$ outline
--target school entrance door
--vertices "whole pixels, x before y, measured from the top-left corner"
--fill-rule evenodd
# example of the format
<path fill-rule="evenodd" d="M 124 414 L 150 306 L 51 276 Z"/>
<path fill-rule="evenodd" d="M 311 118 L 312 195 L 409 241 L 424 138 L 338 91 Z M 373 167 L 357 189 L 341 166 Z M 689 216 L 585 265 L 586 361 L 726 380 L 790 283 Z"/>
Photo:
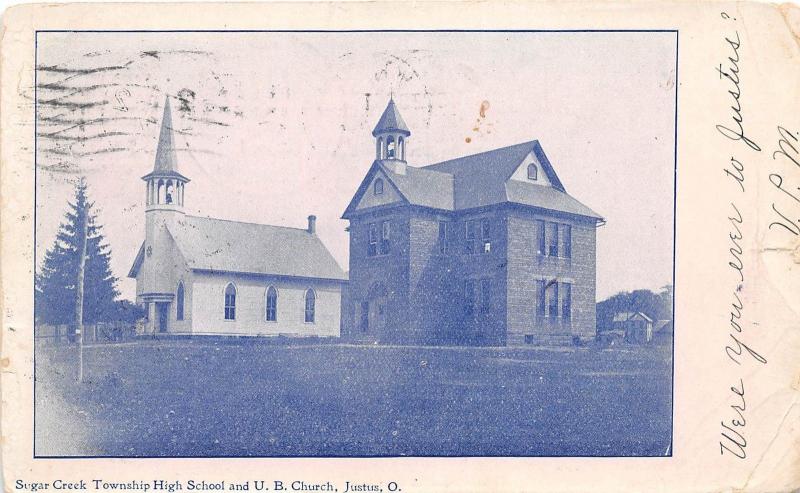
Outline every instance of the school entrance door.
<path fill-rule="evenodd" d="M 360 309 L 360 327 L 362 334 L 370 334 L 380 336 L 383 332 L 386 322 L 386 313 L 388 297 L 386 287 L 381 283 L 375 283 L 370 288 L 368 295 L 368 300 L 362 301 Z"/>

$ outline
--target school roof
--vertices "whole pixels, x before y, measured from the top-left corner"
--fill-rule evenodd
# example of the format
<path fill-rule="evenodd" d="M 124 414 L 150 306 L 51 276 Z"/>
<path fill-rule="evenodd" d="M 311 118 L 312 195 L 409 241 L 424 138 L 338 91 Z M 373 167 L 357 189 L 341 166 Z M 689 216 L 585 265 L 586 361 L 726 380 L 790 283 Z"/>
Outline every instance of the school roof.
<path fill-rule="evenodd" d="M 346 280 L 347 276 L 316 234 L 312 234 L 303 229 L 241 222 L 187 215 L 174 226 L 167 227 L 190 269 L 196 270 L 337 280 Z M 138 255 L 129 275 L 134 278 L 141 262 Z"/>
<path fill-rule="evenodd" d="M 399 112 L 392 98 L 390 100 L 387 106 L 373 131 L 373 136 L 386 132 L 398 132 L 408 136 L 410 132 Z"/>
<path fill-rule="evenodd" d="M 506 203 L 516 204 L 603 220 L 600 215 L 568 194 L 537 140 L 531 141 L 421 167 L 405 166 L 405 173 L 396 173 L 396 167 L 380 160 L 374 162 L 343 216 L 347 218 L 355 209 L 362 195 L 368 186 L 374 173 L 381 170 L 409 204 L 447 211 L 458 211 Z M 551 185 L 539 185 L 510 179 L 513 173 L 531 152 L 535 155 Z"/>

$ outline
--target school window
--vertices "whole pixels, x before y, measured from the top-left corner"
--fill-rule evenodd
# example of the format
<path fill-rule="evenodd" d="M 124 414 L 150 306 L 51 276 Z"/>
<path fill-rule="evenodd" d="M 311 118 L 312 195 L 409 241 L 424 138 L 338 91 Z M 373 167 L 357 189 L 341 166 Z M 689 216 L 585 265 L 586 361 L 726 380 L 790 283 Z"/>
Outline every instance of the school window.
<path fill-rule="evenodd" d="M 372 223 L 368 227 L 368 256 L 373 256 L 377 255 L 378 249 L 377 228 L 377 224 Z"/>
<path fill-rule="evenodd" d="M 558 223 L 547 223 L 547 230 L 546 234 L 547 238 L 547 255 L 554 257 L 558 257 Z"/>
<path fill-rule="evenodd" d="M 561 226 L 561 253 L 562 257 L 567 258 L 571 258 L 572 249 L 571 246 L 571 226 L 565 224 Z"/>
<path fill-rule="evenodd" d="M 547 284 L 545 296 L 546 296 L 547 311 L 547 316 L 552 319 L 559 317 L 558 294 L 558 282 L 552 281 Z"/>
<path fill-rule="evenodd" d="M 374 195 L 379 195 L 383 194 L 384 190 L 384 184 L 383 179 L 379 178 L 375 180 L 374 185 Z"/>
<path fill-rule="evenodd" d="M 390 221 L 383 221 L 376 223 L 368 224 L 368 256 L 375 256 L 379 254 L 384 255 L 390 253 Z"/>
<path fill-rule="evenodd" d="M 484 314 L 489 313 L 491 306 L 491 279 L 482 279 L 480 282 L 480 312 Z"/>
<path fill-rule="evenodd" d="M 274 287 L 270 286 L 267 290 L 266 299 L 266 321 L 277 321 L 277 291 Z"/>
<path fill-rule="evenodd" d="M 465 293 L 465 297 L 464 301 L 465 305 L 465 312 L 467 316 L 471 316 L 474 314 L 475 294 L 475 280 L 466 280 L 464 289 Z"/>
<path fill-rule="evenodd" d="M 304 321 L 307 323 L 315 323 L 315 293 L 312 289 L 308 289 L 305 294 L 305 306 Z"/>
<path fill-rule="evenodd" d="M 562 283 L 560 288 L 561 294 L 562 316 L 565 322 L 571 321 L 571 284 L 567 283 Z"/>
<path fill-rule="evenodd" d="M 390 251 L 390 221 L 381 221 L 381 231 L 380 254 L 388 254 Z"/>
<path fill-rule="evenodd" d="M 483 219 L 481 222 L 481 234 L 483 249 L 483 253 L 491 253 L 491 225 L 489 219 Z"/>
<path fill-rule="evenodd" d="M 236 302 L 236 290 L 233 284 L 229 283 L 225 288 L 224 297 L 224 320 L 235 320 Z"/>
<path fill-rule="evenodd" d="M 536 239 L 537 255 L 545 255 L 546 248 L 545 237 L 545 222 L 542 220 L 537 220 L 535 227 Z"/>
<path fill-rule="evenodd" d="M 536 283 L 536 314 L 537 318 L 541 319 L 545 317 L 546 313 L 545 291 L 546 285 L 545 280 L 538 280 Z"/>
<path fill-rule="evenodd" d="M 470 254 L 474 253 L 475 249 L 475 241 L 476 225 L 475 221 L 465 221 L 465 236 L 464 253 Z"/>
<path fill-rule="evenodd" d="M 447 254 L 447 249 L 448 223 L 444 221 L 440 221 L 438 224 L 438 248 L 440 254 Z"/>

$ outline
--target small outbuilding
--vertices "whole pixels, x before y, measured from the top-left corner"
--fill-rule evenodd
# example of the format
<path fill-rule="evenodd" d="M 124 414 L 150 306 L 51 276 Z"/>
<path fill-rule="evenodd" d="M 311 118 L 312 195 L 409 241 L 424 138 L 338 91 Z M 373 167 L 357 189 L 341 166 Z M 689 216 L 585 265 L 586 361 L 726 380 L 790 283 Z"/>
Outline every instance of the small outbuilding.
<path fill-rule="evenodd" d="M 672 343 L 673 335 L 673 320 L 659 320 L 654 323 L 652 343 L 659 345 L 669 345 Z"/>
<path fill-rule="evenodd" d="M 640 344 L 651 343 L 653 336 L 653 328 L 654 324 L 652 319 L 643 313 L 638 312 L 622 312 L 615 315 L 613 319 L 613 329 L 625 331 L 625 341 L 629 343 Z"/>

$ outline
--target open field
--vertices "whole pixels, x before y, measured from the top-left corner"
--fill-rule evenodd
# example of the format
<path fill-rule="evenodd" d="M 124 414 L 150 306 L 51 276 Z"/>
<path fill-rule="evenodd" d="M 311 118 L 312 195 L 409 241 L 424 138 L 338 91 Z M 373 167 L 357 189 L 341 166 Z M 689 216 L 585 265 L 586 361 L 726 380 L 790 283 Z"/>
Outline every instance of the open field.
<path fill-rule="evenodd" d="M 87 377 L 82 385 L 75 384 L 77 353 L 76 347 L 42 347 L 37 349 L 36 456 L 243 456 L 554 455 L 664 455 L 671 450 L 671 349 L 646 347 L 605 350 L 582 348 L 545 349 L 471 348 L 410 348 L 322 344 L 284 345 L 186 340 L 182 341 L 147 341 L 85 348 Z"/>

